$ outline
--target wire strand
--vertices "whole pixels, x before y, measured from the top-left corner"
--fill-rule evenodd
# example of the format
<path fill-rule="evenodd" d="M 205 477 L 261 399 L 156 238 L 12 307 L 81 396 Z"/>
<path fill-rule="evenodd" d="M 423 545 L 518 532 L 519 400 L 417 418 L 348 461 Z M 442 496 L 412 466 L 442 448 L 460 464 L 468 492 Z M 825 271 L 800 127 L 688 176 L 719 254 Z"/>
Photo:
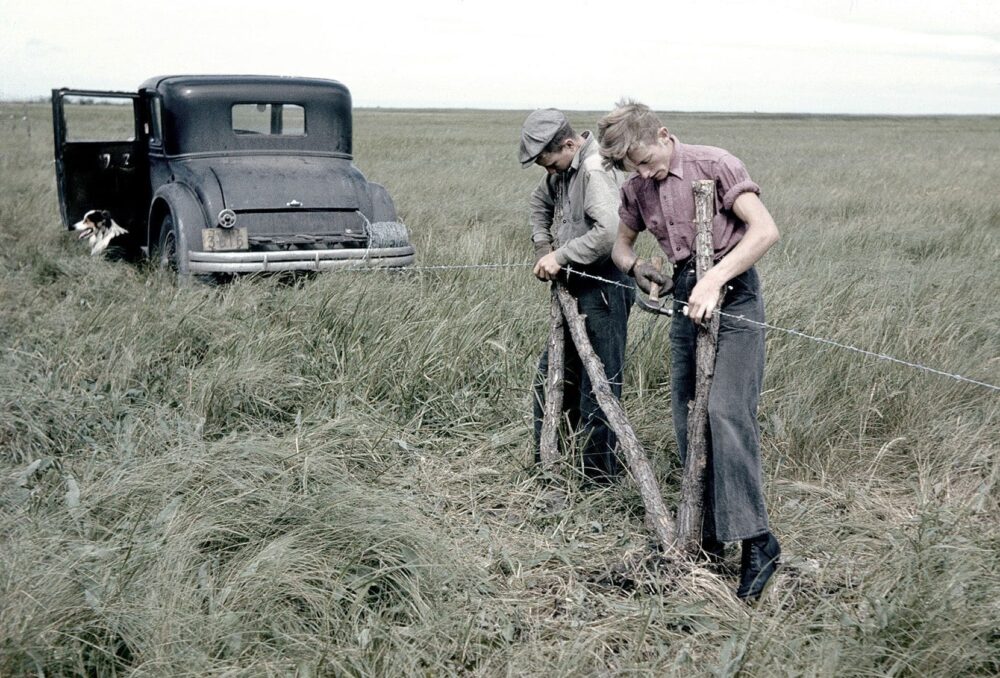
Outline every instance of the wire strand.
<path fill-rule="evenodd" d="M 947 372 L 921 364 L 901 359 L 885 354 L 864 349 L 825 338 L 812 335 L 793 329 L 784 328 L 766 323 L 749 319 L 741 315 L 736 315 L 717 310 L 718 314 L 772 330 L 778 331 L 816 342 L 859 353 L 876 359 L 883 360 L 910 367 L 938 375 L 987 388 L 996 391 L 1000 391 L 1000 386 L 967 377 L 960 374 Z"/>
<path fill-rule="evenodd" d="M 925 365 L 843 343 L 796 330 L 783 327 L 716 310 L 719 315 L 731 318 L 772 330 L 781 332 L 826 345 L 858 353 L 865 356 L 894 363 L 995 391 L 1000 391 L 1000 386 L 954 373 L 948 372 Z M 403 271 L 482 269 L 524 268 L 534 266 L 529 262 L 516 263 L 436 265 L 406 267 Z M 619 282 L 574 269 L 570 265 L 564 268 L 568 277 L 573 275 L 624 288 L 631 289 L 632 285 Z M 686 309 L 687 303 L 675 299 L 673 302 L 679 311 Z M 643 339 L 651 333 L 655 323 L 650 324 Z M 341 270 L 367 270 L 362 268 Z"/>
<path fill-rule="evenodd" d="M 793 329 L 785 328 L 760 321 L 756 321 L 741 315 L 732 314 L 716 309 L 715 313 L 764 328 L 785 333 L 819 343 L 859 353 L 869 357 L 902 365 L 990 389 L 996 391 L 1000 391 L 1000 386 L 983 381 L 970 378 L 960 374 L 948 372 L 910 361 L 905 360 L 886 354 L 872 351 L 833 340 L 809 334 Z M 578 271 L 573 271 L 567 266 L 567 271 L 573 274 L 602 281 L 605 283 L 623 286 L 621 283 Z M 687 306 L 685 302 L 674 300 L 675 307 L 679 310 L 686 310 Z"/>

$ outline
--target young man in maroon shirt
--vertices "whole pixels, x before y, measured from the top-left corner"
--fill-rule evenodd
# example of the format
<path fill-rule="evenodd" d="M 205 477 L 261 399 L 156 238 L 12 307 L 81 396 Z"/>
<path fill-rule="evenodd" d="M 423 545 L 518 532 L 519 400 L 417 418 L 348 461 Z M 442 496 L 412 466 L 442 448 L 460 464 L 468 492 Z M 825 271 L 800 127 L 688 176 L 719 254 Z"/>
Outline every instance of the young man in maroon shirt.
<path fill-rule="evenodd" d="M 619 229 L 612 256 L 617 267 L 633 276 L 638 286 L 648 292 L 651 281 L 672 289 L 677 308 L 684 307 L 683 315 L 675 314 L 670 331 L 672 414 L 681 458 L 686 457 L 688 404 L 694 395 L 696 327 L 707 319 L 721 299 L 719 342 L 709 406 L 710 443 L 706 476 L 703 549 L 711 559 L 721 559 L 725 541 L 742 541 L 741 576 L 737 594 L 741 599 L 756 600 L 776 568 L 781 548 L 769 529 L 762 485 L 757 410 L 764 368 L 764 327 L 733 316 L 764 322 L 763 300 L 755 263 L 779 238 L 778 228 L 759 197 L 760 189 L 737 158 L 720 148 L 682 144 L 645 105 L 625 100 L 599 122 L 599 140 L 605 164 L 636 173 L 622 186 Z M 715 181 L 717 211 L 713 219 L 714 265 L 700 281 L 696 280 L 693 183 L 696 179 Z M 641 230 L 651 232 L 674 267 L 672 278 L 659 272 L 648 262 L 637 258 L 633 245 Z"/>

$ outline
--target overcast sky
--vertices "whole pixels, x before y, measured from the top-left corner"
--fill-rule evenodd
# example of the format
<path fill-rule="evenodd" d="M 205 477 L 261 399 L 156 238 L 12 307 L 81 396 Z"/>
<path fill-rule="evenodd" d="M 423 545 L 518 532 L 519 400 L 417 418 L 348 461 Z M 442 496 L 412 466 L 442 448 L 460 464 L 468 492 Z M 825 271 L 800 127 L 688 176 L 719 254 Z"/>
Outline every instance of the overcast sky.
<path fill-rule="evenodd" d="M 348 85 L 358 106 L 607 109 L 622 95 L 634 96 L 658 110 L 883 113 L 1000 113 L 1000 1 L 996 0 L 742 0 L 577 0 L 445 0 L 328 2 L 173 0 L 155 3 L 119 0 L 0 0 L 0 100 L 39 97 L 58 87 L 133 90 L 148 76 L 178 73 L 257 73 L 334 78 Z"/>

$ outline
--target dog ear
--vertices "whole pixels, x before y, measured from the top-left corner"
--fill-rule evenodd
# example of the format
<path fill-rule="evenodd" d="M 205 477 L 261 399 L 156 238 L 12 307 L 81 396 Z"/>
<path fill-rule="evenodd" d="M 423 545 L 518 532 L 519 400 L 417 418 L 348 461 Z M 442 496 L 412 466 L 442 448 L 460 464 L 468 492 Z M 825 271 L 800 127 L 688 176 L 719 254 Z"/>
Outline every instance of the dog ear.
<path fill-rule="evenodd" d="M 110 226 L 112 220 L 111 217 L 110 212 L 106 210 L 102 210 L 100 213 L 102 218 L 103 225 Z"/>

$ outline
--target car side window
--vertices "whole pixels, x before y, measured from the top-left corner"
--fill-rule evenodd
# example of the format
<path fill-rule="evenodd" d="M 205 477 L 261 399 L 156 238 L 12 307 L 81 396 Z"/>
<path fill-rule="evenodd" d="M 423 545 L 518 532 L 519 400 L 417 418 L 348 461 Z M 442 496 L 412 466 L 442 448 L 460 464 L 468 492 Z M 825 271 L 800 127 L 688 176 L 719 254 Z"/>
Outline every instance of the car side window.
<path fill-rule="evenodd" d="M 69 142 L 104 141 L 133 141 L 136 130 L 136 125 L 132 98 L 94 93 L 92 96 L 76 95 L 67 95 L 62 99 L 65 128 L 65 140 Z"/>
<path fill-rule="evenodd" d="M 234 132 L 239 135 L 305 136 L 306 130 L 305 111 L 301 105 L 284 103 L 243 103 L 232 105 L 232 127 Z"/>
<path fill-rule="evenodd" d="M 146 131 L 151 146 L 162 146 L 162 120 L 161 101 L 159 97 L 152 97 L 147 100 L 148 110 L 148 128 Z"/>

